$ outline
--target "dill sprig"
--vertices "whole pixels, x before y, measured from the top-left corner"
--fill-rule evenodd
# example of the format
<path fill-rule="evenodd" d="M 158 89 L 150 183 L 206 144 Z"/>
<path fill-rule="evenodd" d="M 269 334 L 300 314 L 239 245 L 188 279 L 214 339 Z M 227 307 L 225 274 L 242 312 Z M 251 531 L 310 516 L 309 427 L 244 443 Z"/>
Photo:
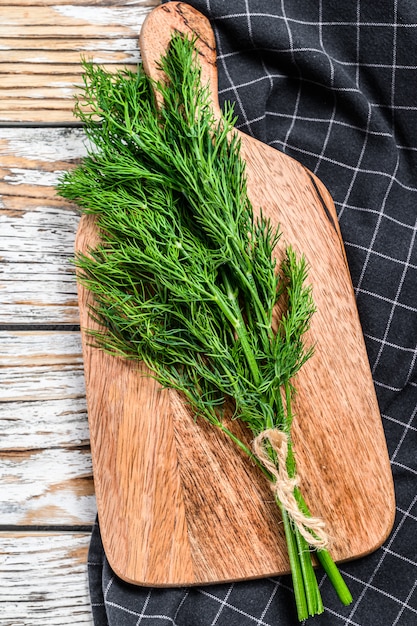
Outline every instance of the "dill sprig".
<path fill-rule="evenodd" d="M 175 34 L 161 65 L 166 81 L 154 83 L 139 65 L 137 74 L 126 70 L 113 74 L 84 61 L 84 87 L 76 102 L 75 114 L 83 123 L 92 148 L 79 166 L 63 176 L 57 189 L 62 196 L 75 202 L 87 213 L 96 214 L 101 243 L 88 252 L 75 255 L 79 279 L 95 295 L 92 315 L 102 329 L 90 332 L 96 345 L 112 354 L 145 362 L 161 385 L 179 390 L 196 413 L 221 429 L 256 462 L 272 482 L 279 480 L 258 457 L 223 424 L 222 412 L 226 403 L 233 403 L 236 418 L 244 421 L 255 437 L 269 430 L 284 432 L 288 448 L 284 466 L 289 479 L 294 481 L 293 493 L 298 508 L 308 518 L 312 517 L 296 483 L 296 465 L 291 440 L 293 378 L 314 351 L 303 342 L 315 309 L 311 289 L 307 282 L 308 269 L 306 259 L 287 247 L 279 269 L 276 262 L 280 232 L 261 212 L 256 216 L 247 194 L 245 163 L 241 157 L 239 135 L 233 131 L 234 119 L 233 107 L 227 105 L 220 120 L 213 113 L 208 88 L 201 85 L 201 73 L 193 41 Z M 326 548 L 313 549 L 276 496 L 283 517 L 299 620 L 324 611 L 311 559 L 313 551 L 328 574 L 343 603 L 350 603 L 350 594 Z M 280 470 L 276 450 L 270 441 L 263 447 L 269 461 Z M 284 311 L 276 322 L 276 310 Z"/>

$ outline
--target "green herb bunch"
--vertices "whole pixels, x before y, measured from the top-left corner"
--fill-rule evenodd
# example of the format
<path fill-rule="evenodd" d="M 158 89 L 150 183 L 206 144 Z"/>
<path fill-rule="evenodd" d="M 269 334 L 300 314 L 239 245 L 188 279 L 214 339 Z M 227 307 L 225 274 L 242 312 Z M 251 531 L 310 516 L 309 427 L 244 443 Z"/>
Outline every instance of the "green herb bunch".
<path fill-rule="evenodd" d="M 279 268 L 275 261 L 280 232 L 260 213 L 256 217 L 247 194 L 245 165 L 241 157 L 238 134 L 233 132 L 234 116 L 232 107 L 226 106 L 219 121 L 212 110 L 208 88 L 201 85 L 201 73 L 193 41 L 175 34 L 161 65 L 166 81 L 155 84 L 139 66 L 137 74 L 124 70 L 114 74 L 85 62 L 84 87 L 76 103 L 76 116 L 81 120 L 93 148 L 79 166 L 63 176 L 57 190 L 64 197 L 76 202 L 86 213 L 95 213 L 102 242 L 94 249 L 76 256 L 79 278 L 94 295 L 93 316 L 103 329 L 92 333 L 97 346 L 120 357 L 144 361 L 162 385 L 180 391 L 194 410 L 234 440 L 258 465 L 272 483 L 280 481 L 279 472 L 284 469 L 291 483 L 296 505 L 306 518 L 311 518 L 296 481 L 296 466 L 291 441 L 293 378 L 313 352 L 302 340 L 315 310 L 310 286 L 306 285 L 307 263 L 289 247 Z M 324 611 L 312 563 L 313 552 L 322 564 L 344 604 L 351 602 L 350 594 L 326 547 L 313 547 L 316 531 L 300 528 L 274 492 L 282 514 L 290 560 L 299 620 Z M 270 436 L 260 443 L 266 463 L 225 427 L 221 417 L 226 403 L 233 402 L 235 417 L 245 422 L 255 437 L 271 431 L 285 433 L 286 455 L 281 461 Z M 283 314 L 276 320 L 277 307 Z"/>

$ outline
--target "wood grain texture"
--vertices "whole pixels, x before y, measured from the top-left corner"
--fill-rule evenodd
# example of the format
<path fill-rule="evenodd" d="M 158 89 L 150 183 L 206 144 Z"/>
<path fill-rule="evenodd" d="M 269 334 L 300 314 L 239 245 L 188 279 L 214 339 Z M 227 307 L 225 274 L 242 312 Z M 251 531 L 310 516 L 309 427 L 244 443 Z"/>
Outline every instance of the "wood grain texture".
<path fill-rule="evenodd" d="M 75 275 L 70 260 L 73 255 L 74 241 L 80 215 L 74 206 L 57 196 L 55 186 L 61 173 L 73 167 L 86 153 L 85 135 L 81 129 L 47 128 L 0 128 L 0 260 L 2 296 L 0 300 L 0 323 L 58 323 L 75 324 L 79 322 Z"/>
<path fill-rule="evenodd" d="M 158 0 L 134 0 L 128 3 L 118 0 L 98 1 L 41 1 L 17 0 L 13 3 L 3 2 L 0 7 L 0 46 L 2 50 L 2 62 L 0 66 L 0 122 L 57 122 L 61 123 L 74 121 L 72 113 L 74 92 L 82 82 L 80 61 L 82 56 L 94 62 L 116 68 L 124 66 L 135 67 L 140 59 L 136 38 L 137 32 L 150 8 L 158 4 Z"/>
<path fill-rule="evenodd" d="M 21 332 L 9 333 L 3 330 L 0 334 L 1 365 L 0 370 L 0 474 L 2 478 L 0 497 L 1 525 L 40 525 L 45 526 L 68 525 L 72 526 L 93 524 L 96 513 L 96 507 L 92 474 L 85 402 L 85 393 L 79 333 L 35 332 Z"/>
<path fill-rule="evenodd" d="M 46 448 L 78 448 L 82 449 L 89 445 L 89 435 L 86 404 L 83 392 L 80 397 L 74 398 L 73 396 L 54 399 L 40 399 L 26 400 L 19 397 L 9 402 L 0 411 L 0 450 L 5 452 L 10 451 L 39 450 Z M 84 387 L 84 381 L 80 378 L 80 386 Z M 24 389 L 22 395 L 26 395 Z M 90 468 L 90 460 L 87 464 Z"/>
<path fill-rule="evenodd" d="M 88 533 L 14 533 L 0 532 L 0 626 L 93 626 L 88 590 L 86 565 L 88 545 L 90 537 Z"/>
<path fill-rule="evenodd" d="M 181 585 L 251 578 L 289 571 L 281 524 L 266 481 L 221 434 L 202 422 L 196 423 L 175 392 L 160 389 L 141 369 L 89 347 L 83 334 L 86 381 L 95 480 L 103 540 L 110 564 L 123 579 L 140 584 L 161 585 Z M 391 529 L 395 509 L 391 474 L 384 437 L 334 206 L 322 183 L 296 161 L 242 134 L 242 153 L 247 164 L 249 194 L 257 212 L 261 205 L 264 213 L 283 228 L 283 245 L 289 243 L 307 256 L 316 308 L 309 339 L 316 345 L 315 357 L 306 364 L 296 381 L 298 392 L 295 409 L 294 438 L 302 489 L 313 513 L 325 518 L 332 538 L 332 553 L 336 560 L 352 559 L 378 548 Z M 145 66 L 151 74 L 174 29 L 196 34 L 205 76 L 215 90 L 214 39 L 207 21 L 184 4 L 174 2 L 152 11 L 142 30 L 140 43 Z M 93 218 L 82 217 L 75 246 L 83 251 L 97 239 Z M 90 325 L 87 310 L 88 294 L 80 288 L 81 326 Z M 283 254 L 282 246 L 277 253 L 279 261 Z M 240 428 L 236 420 L 230 427 Z"/>

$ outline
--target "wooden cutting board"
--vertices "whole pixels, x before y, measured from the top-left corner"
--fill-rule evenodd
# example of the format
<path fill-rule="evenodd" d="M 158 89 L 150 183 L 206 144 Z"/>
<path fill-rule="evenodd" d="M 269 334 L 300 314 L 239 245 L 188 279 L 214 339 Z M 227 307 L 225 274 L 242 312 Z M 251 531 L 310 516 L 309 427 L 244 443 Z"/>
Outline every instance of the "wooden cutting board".
<path fill-rule="evenodd" d="M 147 375 L 145 368 L 107 355 L 89 346 L 85 331 L 92 324 L 88 314 L 89 294 L 80 286 L 79 297 L 90 430 L 99 519 L 106 554 L 112 568 L 123 580 L 145 586 L 177 586 L 256 578 L 290 571 L 280 516 L 264 476 L 226 437 L 202 420 L 195 421 L 176 392 L 163 389 Z M 301 487 L 313 514 L 325 518 L 332 541 L 332 556 L 339 561 L 358 557 L 374 550 L 385 540 L 392 526 L 394 514 L 393 484 L 385 441 L 334 206 L 323 184 L 301 164 L 252 138 L 242 134 L 242 153 L 247 163 L 248 189 L 254 206 L 282 225 L 283 244 L 290 243 L 307 257 L 316 307 L 309 338 L 316 346 L 315 354 L 298 376 L 294 440 Z M 141 32 L 140 46 L 145 68 L 153 77 L 157 73 L 155 62 L 165 50 L 173 29 L 196 35 L 205 80 L 211 84 L 214 104 L 218 112 L 214 35 L 207 20 L 188 5 L 175 2 L 157 7 L 148 17 Z M 82 251 L 98 240 L 93 218 L 82 217 L 75 246 Z M 250 443 L 251 436 L 236 420 L 229 427 Z"/>

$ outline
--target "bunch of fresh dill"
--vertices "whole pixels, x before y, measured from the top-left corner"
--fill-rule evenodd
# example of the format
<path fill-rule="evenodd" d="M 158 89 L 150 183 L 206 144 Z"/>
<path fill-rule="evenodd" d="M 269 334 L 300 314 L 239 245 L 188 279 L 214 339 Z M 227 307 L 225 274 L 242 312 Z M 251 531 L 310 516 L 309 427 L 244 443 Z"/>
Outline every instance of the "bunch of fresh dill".
<path fill-rule="evenodd" d="M 75 202 L 87 213 L 95 213 L 102 243 L 93 250 L 76 256 L 79 278 L 95 297 L 93 314 L 103 330 L 93 333 L 97 345 L 115 355 L 144 361 L 163 385 L 181 391 L 196 413 L 221 429 L 254 460 L 272 483 L 285 528 L 299 620 L 324 611 L 311 557 L 316 554 L 344 604 L 351 602 L 350 594 L 320 535 L 322 527 L 309 512 L 297 485 L 295 461 L 291 441 L 293 378 L 312 353 L 302 341 L 314 310 L 311 288 L 306 284 L 307 270 L 305 259 L 289 248 L 278 270 L 274 253 L 281 233 L 261 213 L 256 217 L 247 194 L 245 168 L 237 134 L 233 132 L 233 109 L 227 106 L 218 122 L 211 107 L 208 89 L 200 84 L 200 69 L 192 40 L 175 34 L 161 65 L 167 80 L 154 85 L 140 66 L 137 73 L 122 70 L 113 76 L 101 68 L 85 62 L 84 87 L 76 103 L 76 116 L 82 121 L 93 149 L 77 168 L 64 175 L 57 189 L 62 196 Z M 255 436 L 255 454 L 228 430 L 221 420 L 224 402 L 233 400 L 236 418 L 244 421 Z M 273 320 L 277 304 L 283 312 L 278 322 Z"/>

